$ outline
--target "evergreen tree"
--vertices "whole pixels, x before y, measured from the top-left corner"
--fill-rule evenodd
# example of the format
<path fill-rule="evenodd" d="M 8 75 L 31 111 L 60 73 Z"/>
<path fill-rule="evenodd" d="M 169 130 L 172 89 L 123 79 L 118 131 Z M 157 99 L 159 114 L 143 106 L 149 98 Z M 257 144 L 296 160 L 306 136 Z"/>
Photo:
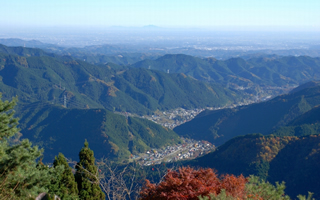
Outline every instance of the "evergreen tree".
<path fill-rule="evenodd" d="M 61 175 L 52 181 L 49 189 L 50 193 L 58 195 L 62 199 L 66 200 L 70 199 L 71 200 L 75 199 L 79 199 L 78 194 L 77 182 L 76 184 L 75 179 L 75 178 L 72 172 L 72 170 L 63 154 L 59 152 L 59 155 L 55 157 L 54 163 L 53 164 L 54 168 L 63 167 L 63 171 Z"/>
<path fill-rule="evenodd" d="M 9 101 L 5 101 L 3 102 L 1 98 L 2 96 L 1 92 L 0 94 L 0 141 L 4 141 L 7 138 L 9 138 L 15 135 L 19 130 L 17 127 L 18 123 L 18 119 L 17 118 L 13 118 L 14 112 L 14 110 L 13 109 L 16 104 L 16 100 L 18 99 L 14 98 L 10 103 Z"/>
<path fill-rule="evenodd" d="M 79 154 L 79 159 L 81 160 L 77 163 L 76 170 L 77 170 L 75 175 L 76 181 L 78 185 L 79 195 L 80 199 L 89 200 L 98 200 L 105 199 L 105 195 L 102 191 L 100 187 L 98 168 L 95 164 L 95 160 L 93 151 L 88 147 L 88 143 L 89 142 L 85 141 L 84 146 L 81 150 Z"/>
<path fill-rule="evenodd" d="M 42 150 L 39 150 L 37 146 L 33 147 L 31 143 L 27 140 L 22 140 L 18 145 L 9 145 L 8 140 L 20 130 L 17 127 L 18 123 L 18 119 L 13 117 L 14 112 L 13 109 L 16 104 L 14 99 L 10 102 L 1 100 L 1 92 L 0 95 L 0 199 L 27 199 L 36 197 L 39 193 L 48 191 L 46 190 L 50 182 L 49 170 L 41 170 L 37 169 L 36 159 L 42 155 Z"/>

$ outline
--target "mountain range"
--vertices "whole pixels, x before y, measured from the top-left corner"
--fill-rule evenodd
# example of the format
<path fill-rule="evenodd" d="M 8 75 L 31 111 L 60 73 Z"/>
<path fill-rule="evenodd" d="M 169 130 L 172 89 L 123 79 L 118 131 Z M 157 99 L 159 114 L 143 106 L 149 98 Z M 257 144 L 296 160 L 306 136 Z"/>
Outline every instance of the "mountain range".
<path fill-rule="evenodd" d="M 50 162 L 61 151 L 66 157 L 77 161 L 79 151 L 87 138 L 96 158 L 106 158 L 110 161 L 128 161 L 133 156 L 151 149 L 181 143 L 180 136 L 201 140 L 207 140 L 217 146 L 217 150 L 209 154 L 191 161 L 183 162 L 184 165 L 215 168 L 220 173 L 242 174 L 246 176 L 253 174 L 273 183 L 284 180 L 287 186 L 286 192 L 293 198 L 298 194 L 306 194 L 308 190 L 315 193 L 315 198 L 320 198 L 318 191 L 319 186 L 320 118 L 320 82 L 314 81 L 303 84 L 288 93 L 276 97 L 270 100 L 239 107 L 204 111 L 190 121 L 171 130 L 144 119 L 116 114 L 111 111 L 129 112 L 141 115 L 180 107 L 187 108 L 221 107 L 238 102 L 254 94 L 247 91 L 252 87 L 283 87 L 289 85 L 297 85 L 320 77 L 320 59 L 303 56 L 282 56 L 253 57 L 249 59 L 233 58 L 224 61 L 211 58 L 204 59 L 181 54 L 169 55 L 141 61 L 132 65 L 128 63 L 139 61 L 136 57 L 131 60 L 126 56 L 126 66 L 111 63 L 101 64 L 102 60 L 93 61 L 103 54 L 118 48 L 102 46 L 87 47 L 85 51 L 92 51 L 89 56 L 97 52 L 101 53 L 90 58 L 94 64 L 88 63 L 89 57 L 77 59 L 85 54 L 78 49 L 69 49 L 71 55 L 64 55 L 33 48 L 0 46 L 0 91 L 6 100 L 18 94 L 19 100 L 16 114 L 20 119 L 21 132 L 17 137 L 27 138 L 44 149 L 44 162 Z M 30 45 L 37 45 L 42 48 L 58 48 L 53 46 L 45 47 L 36 41 L 30 41 Z M 77 58 L 70 56 L 79 53 Z M 114 57 L 117 63 L 123 62 Z"/>
<path fill-rule="evenodd" d="M 268 134 L 280 127 L 288 124 L 297 117 L 310 110 L 314 107 L 320 104 L 320 86 L 318 81 L 313 83 L 317 86 L 311 87 L 300 86 L 304 89 L 297 88 L 295 92 L 278 96 L 268 101 L 235 108 L 216 110 L 210 111 L 208 110 L 201 113 L 192 120 L 175 128 L 174 131 L 184 137 L 190 137 L 199 140 L 208 140 L 216 145 L 220 145 L 232 138 L 236 136 L 255 133 Z"/>
<path fill-rule="evenodd" d="M 22 138 L 28 138 L 32 143 L 45 149 L 43 162 L 52 162 L 55 156 L 62 152 L 66 157 L 74 160 L 78 160 L 78 153 L 86 139 L 89 142 L 91 147 L 94 150 L 96 159 L 105 158 L 112 160 L 121 161 L 130 159 L 130 155 L 145 152 L 154 148 L 159 148 L 170 145 L 177 144 L 180 140 L 179 136 L 171 130 L 167 129 L 148 120 L 134 117 L 127 117 L 113 113 L 104 109 L 69 109 L 59 106 L 37 102 L 23 107 L 19 111 L 18 116 L 20 119 L 20 125 Z"/>
<path fill-rule="evenodd" d="M 93 45 L 82 47 L 66 47 L 45 43 L 35 40 L 28 41 L 15 38 L 0 38 L 0 44 L 11 46 L 22 46 L 34 48 L 40 48 L 48 52 L 63 55 L 68 55 L 82 60 L 88 58 L 89 63 L 96 63 L 100 64 L 113 60 L 117 64 L 126 65 L 143 60 L 147 58 L 151 59 L 155 59 L 166 54 L 185 54 L 193 56 L 205 58 L 206 57 L 213 57 L 219 60 L 226 60 L 231 58 L 240 57 L 246 59 L 261 57 L 268 57 L 271 55 L 278 55 L 278 57 L 284 56 L 303 55 L 314 57 L 320 57 L 319 45 L 311 45 L 308 49 L 304 48 L 303 49 L 299 48 L 276 50 L 272 49 L 250 50 L 237 49 L 239 50 L 226 49 L 221 45 L 219 49 L 213 48 L 190 46 L 191 45 L 180 47 L 168 48 L 161 44 L 155 44 L 160 47 L 155 49 L 153 45 L 123 44 L 119 45 L 111 44 L 105 44 Z M 119 55 L 124 57 L 120 59 L 113 59 Z M 126 57 L 130 58 L 127 61 Z M 151 28 L 155 30 L 158 28 Z M 178 46 L 182 44 L 177 44 Z"/>
<path fill-rule="evenodd" d="M 282 57 L 276 56 L 262 57 L 252 58 L 248 60 L 245 60 L 241 58 L 232 58 L 224 61 L 213 58 L 207 58 L 203 59 L 191 56 L 180 54 L 174 55 L 166 55 L 155 60 L 144 60 L 136 63 L 131 67 L 154 69 L 162 71 L 169 71 L 171 73 L 182 73 L 199 80 L 204 80 L 238 86 L 243 86 L 245 87 L 257 84 L 261 86 L 281 86 L 294 84 L 298 85 L 307 81 L 320 78 L 320 58 L 313 58 L 305 56 L 301 56 L 297 57 L 293 56 Z"/>
<path fill-rule="evenodd" d="M 21 103 L 30 103 L 38 101 L 49 101 L 55 104 L 63 104 L 65 95 L 69 105 L 78 108 L 104 108 L 116 111 L 125 111 L 140 114 L 151 113 L 157 109 L 162 110 L 173 109 L 178 107 L 189 108 L 187 109 L 211 106 L 220 106 L 233 103 L 243 96 L 239 91 L 230 90 L 216 83 L 207 83 L 190 78 L 183 74 L 168 74 L 157 70 L 139 69 L 132 68 L 124 69 L 116 65 L 93 65 L 83 61 L 77 60 L 69 56 L 61 56 L 53 54 L 48 54 L 39 49 L 34 49 L 19 47 L 4 47 L 0 49 L 0 89 L 5 99 L 13 96 L 18 95 Z"/>

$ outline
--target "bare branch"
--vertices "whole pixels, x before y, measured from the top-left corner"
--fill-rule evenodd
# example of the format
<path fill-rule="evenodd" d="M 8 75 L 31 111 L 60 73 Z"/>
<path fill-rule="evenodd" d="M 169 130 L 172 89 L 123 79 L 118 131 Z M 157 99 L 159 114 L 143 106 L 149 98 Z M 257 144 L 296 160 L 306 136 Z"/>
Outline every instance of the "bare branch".
<path fill-rule="evenodd" d="M 97 170 L 98 168 L 96 175 L 90 172 L 82 166 L 80 166 L 77 162 L 67 159 L 68 163 L 73 165 L 74 169 L 76 167 L 80 168 L 83 172 L 81 173 L 86 173 L 91 176 L 96 180 L 92 181 L 88 180 L 93 184 L 99 184 L 104 193 L 105 193 L 108 200 L 133 199 L 131 198 L 138 199 L 139 194 L 140 190 L 140 186 L 136 179 L 137 165 L 133 165 L 132 168 L 133 173 L 131 173 L 129 169 L 130 168 L 129 164 L 122 169 L 119 169 L 117 165 L 113 167 L 102 160 L 99 162 L 97 162 Z M 126 181 L 126 176 L 131 176 L 129 177 Z"/>

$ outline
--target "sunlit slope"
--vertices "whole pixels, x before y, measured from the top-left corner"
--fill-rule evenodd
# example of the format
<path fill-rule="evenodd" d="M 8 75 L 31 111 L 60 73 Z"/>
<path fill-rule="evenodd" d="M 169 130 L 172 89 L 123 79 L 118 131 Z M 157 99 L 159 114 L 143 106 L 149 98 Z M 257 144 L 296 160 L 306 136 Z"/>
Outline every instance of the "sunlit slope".
<path fill-rule="evenodd" d="M 214 82 L 220 82 L 237 86 L 248 86 L 254 84 L 274 86 L 282 86 L 288 84 L 298 84 L 315 79 L 320 79 L 320 59 L 305 56 L 295 57 L 293 56 L 269 58 L 271 57 L 260 57 L 247 60 L 240 58 L 232 58 L 224 61 L 211 58 L 203 59 L 191 56 L 180 54 L 169 54 L 154 60 L 145 60 L 134 64 L 132 67 L 154 69 L 164 71 L 168 70 L 172 73 L 182 73 L 200 80 L 206 80 Z"/>
<path fill-rule="evenodd" d="M 317 87 L 306 88 L 294 93 L 279 96 L 266 102 L 258 103 L 233 109 L 225 109 L 213 111 L 204 111 L 191 121 L 179 126 L 174 129 L 179 135 L 193 138 L 207 140 L 217 145 L 221 145 L 228 140 L 236 136 L 254 133 L 268 134 L 272 131 L 280 127 L 288 124 L 292 120 L 311 109 L 315 106 L 320 104 L 320 86 L 315 86 Z"/>
<path fill-rule="evenodd" d="M 151 113 L 157 109 L 162 110 L 171 109 L 179 107 L 189 108 L 196 108 L 210 106 L 219 106 L 232 103 L 242 97 L 241 93 L 233 91 L 223 87 L 219 84 L 207 83 L 195 80 L 183 74 L 168 74 L 163 72 L 144 69 L 124 69 L 120 71 L 113 68 L 108 65 L 104 66 L 96 66 L 83 61 L 75 60 L 70 57 L 30 56 L 22 56 L 0 53 L 0 89 L 5 99 L 17 95 L 19 96 L 20 103 L 30 103 L 38 101 L 49 101 L 54 104 L 59 105 L 63 105 L 65 96 L 69 107 L 80 108 L 105 108 L 111 110 L 131 112 L 141 114 Z"/>
<path fill-rule="evenodd" d="M 158 71 L 143 69 L 131 69 L 112 79 L 115 81 L 114 86 L 118 88 L 119 90 L 124 92 L 137 101 L 151 110 L 160 109 L 172 109 L 178 107 L 191 108 L 223 105 L 234 102 L 238 98 L 240 94 L 216 84 L 211 84 L 198 81 L 191 78 L 183 74 L 168 74 Z"/>
<path fill-rule="evenodd" d="M 171 130 L 144 119 L 129 117 L 118 115 L 103 109 L 68 109 L 47 104 L 34 103 L 24 107 L 19 112 L 21 133 L 23 134 L 23 138 L 28 138 L 35 144 L 39 145 L 45 149 L 44 156 L 45 161 L 51 161 L 60 152 L 64 153 L 67 158 L 78 159 L 78 153 L 86 138 L 95 153 L 95 158 L 120 159 L 129 159 L 131 154 L 135 154 L 147 151 L 153 148 L 159 148 L 166 145 L 175 144 L 180 141 L 178 135 Z"/>

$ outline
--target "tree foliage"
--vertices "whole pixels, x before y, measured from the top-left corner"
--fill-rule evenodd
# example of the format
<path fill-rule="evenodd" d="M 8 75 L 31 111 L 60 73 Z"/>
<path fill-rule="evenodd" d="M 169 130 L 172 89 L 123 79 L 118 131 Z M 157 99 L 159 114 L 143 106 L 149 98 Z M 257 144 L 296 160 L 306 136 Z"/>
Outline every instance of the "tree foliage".
<path fill-rule="evenodd" d="M 42 150 L 39 150 L 37 146 L 33 147 L 31 143 L 27 140 L 23 140 L 14 145 L 9 145 L 9 139 L 18 132 L 18 119 L 13 117 L 14 112 L 13 109 L 14 108 L 16 99 L 13 99 L 11 102 L 7 101 L 4 102 L 0 100 L 0 197 L 6 199 L 12 198 L 15 199 L 25 199 L 37 196 L 39 193 L 48 191 L 47 187 L 51 180 L 50 171 L 54 170 L 41 170 L 36 167 L 37 166 L 36 159 L 42 155 Z"/>
<path fill-rule="evenodd" d="M 218 195 L 224 188 L 227 195 L 232 196 L 243 196 L 244 194 L 245 185 L 248 180 L 242 176 L 237 177 L 233 175 L 224 175 L 219 178 L 217 174 L 210 168 L 206 169 L 202 169 L 196 170 L 192 168 L 188 167 L 183 167 L 175 171 L 169 171 L 164 177 L 162 181 L 158 184 L 153 184 L 146 180 L 146 183 L 140 194 L 142 200 L 160 199 L 187 199 L 189 200 L 198 199 L 198 196 L 205 196 L 210 197 L 210 194 Z"/>
<path fill-rule="evenodd" d="M 54 168 L 60 167 L 62 166 L 63 167 L 63 171 L 61 175 L 53 182 L 51 182 L 51 188 L 50 192 L 57 195 L 63 199 L 67 200 L 78 199 L 78 192 L 77 183 L 75 182 L 75 178 L 71 168 L 68 163 L 66 159 L 62 153 L 59 153 L 59 154 L 55 159 L 53 164 Z"/>
<path fill-rule="evenodd" d="M 76 171 L 77 169 L 75 176 L 78 187 L 79 195 L 80 199 L 93 200 L 98 200 L 105 199 L 105 195 L 102 191 L 100 187 L 99 173 L 98 170 L 97 166 L 95 164 L 95 160 L 93 151 L 89 148 L 89 145 L 87 141 L 85 141 L 84 146 L 81 150 L 79 154 L 79 156 L 80 160 L 76 166 Z"/>
<path fill-rule="evenodd" d="M 16 104 L 17 99 L 15 98 L 11 101 L 2 101 L 1 96 L 2 98 L 2 94 L 0 93 L 0 137 L 0 141 L 4 141 L 6 139 L 11 137 L 20 130 L 17 127 L 18 123 L 18 119 L 13 117 L 14 113 L 13 109 Z"/>

